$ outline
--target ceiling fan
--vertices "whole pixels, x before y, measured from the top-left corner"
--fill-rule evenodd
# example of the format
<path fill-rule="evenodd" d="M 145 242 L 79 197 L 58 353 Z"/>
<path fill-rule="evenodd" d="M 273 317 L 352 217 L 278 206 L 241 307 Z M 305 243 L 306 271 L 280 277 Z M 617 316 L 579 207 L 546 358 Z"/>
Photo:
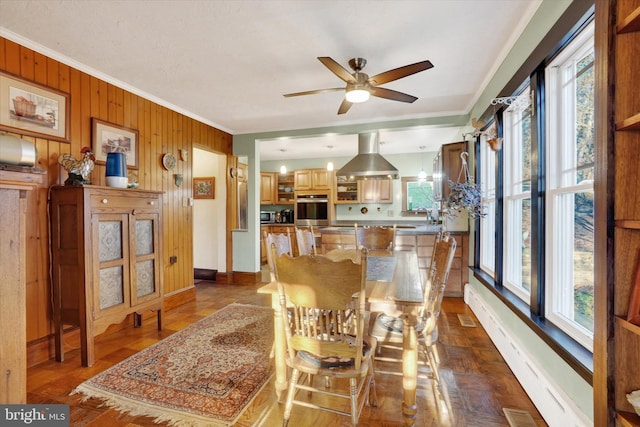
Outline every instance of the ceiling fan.
<path fill-rule="evenodd" d="M 378 86 L 432 68 L 433 64 L 428 60 L 389 70 L 371 77 L 362 71 L 367 62 L 365 58 L 353 58 L 349 60 L 349 66 L 355 72 L 351 73 L 330 57 L 317 57 L 321 62 L 331 71 L 342 80 L 347 83 L 346 87 L 340 87 L 285 94 L 284 97 L 289 97 L 322 93 L 327 92 L 345 90 L 345 97 L 338 110 L 339 115 L 347 112 L 353 103 L 358 103 L 367 101 L 371 95 L 382 98 L 403 102 L 411 103 L 419 98 L 400 92 Z"/>

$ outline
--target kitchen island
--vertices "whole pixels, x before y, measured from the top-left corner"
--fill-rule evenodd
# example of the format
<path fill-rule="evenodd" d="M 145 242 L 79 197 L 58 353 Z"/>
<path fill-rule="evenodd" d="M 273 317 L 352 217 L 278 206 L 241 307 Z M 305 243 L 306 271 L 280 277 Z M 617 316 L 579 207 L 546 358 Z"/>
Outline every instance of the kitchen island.
<path fill-rule="evenodd" d="M 441 225 L 429 225 L 422 222 L 396 224 L 396 231 L 395 246 L 396 250 L 413 250 L 417 251 L 419 267 L 422 273 L 426 273 L 429 266 L 437 232 L 441 230 Z M 469 272 L 468 268 L 469 258 L 469 237 L 468 232 L 458 232 L 452 231 L 451 235 L 457 240 L 457 247 L 445 290 L 445 296 L 463 297 L 463 285 L 468 282 Z M 340 248 L 344 249 L 355 248 L 355 231 L 353 222 L 336 222 L 329 226 L 318 228 L 318 232 L 321 236 L 321 252 L 325 253 L 331 250 Z M 393 226 L 393 223 L 371 222 L 361 222 L 359 226 L 370 226 L 374 225 L 385 226 Z"/>

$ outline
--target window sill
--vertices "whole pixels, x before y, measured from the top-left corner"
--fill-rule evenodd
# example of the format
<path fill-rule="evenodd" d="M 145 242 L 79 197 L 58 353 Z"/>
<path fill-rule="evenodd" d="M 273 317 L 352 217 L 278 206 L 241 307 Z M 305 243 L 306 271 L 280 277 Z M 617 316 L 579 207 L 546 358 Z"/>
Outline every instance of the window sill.
<path fill-rule="evenodd" d="M 560 329 L 545 319 L 531 315 L 529 308 L 524 302 L 507 289 L 497 287 L 493 278 L 480 269 L 472 268 L 475 278 L 492 292 L 535 333 L 588 383 L 593 385 L 593 354 Z"/>

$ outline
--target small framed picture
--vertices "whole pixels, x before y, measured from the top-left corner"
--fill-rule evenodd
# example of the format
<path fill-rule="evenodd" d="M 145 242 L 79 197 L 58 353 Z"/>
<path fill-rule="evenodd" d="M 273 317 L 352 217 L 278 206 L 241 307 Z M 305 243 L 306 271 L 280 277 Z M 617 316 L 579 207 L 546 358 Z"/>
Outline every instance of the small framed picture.
<path fill-rule="evenodd" d="M 138 131 L 106 122 L 96 118 L 92 118 L 92 147 L 95 157 L 95 164 L 106 164 L 106 158 L 108 153 L 115 152 L 121 152 L 126 154 L 127 162 L 127 168 L 134 169 L 138 169 Z"/>
<path fill-rule="evenodd" d="M 69 142 L 69 98 L 68 94 L 0 72 L 0 129 L 21 134 L 65 142 Z"/>
<path fill-rule="evenodd" d="M 193 178 L 193 189 L 194 199 L 215 199 L 215 177 L 205 177 L 201 178 Z"/>

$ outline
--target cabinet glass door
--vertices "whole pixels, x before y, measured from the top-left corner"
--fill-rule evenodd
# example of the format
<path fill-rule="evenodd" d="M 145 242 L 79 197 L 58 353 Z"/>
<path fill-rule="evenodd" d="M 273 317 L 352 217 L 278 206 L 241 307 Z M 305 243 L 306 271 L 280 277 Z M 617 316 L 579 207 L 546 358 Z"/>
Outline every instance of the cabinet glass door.
<path fill-rule="evenodd" d="M 102 214 L 93 216 L 94 234 L 98 237 L 96 242 L 98 258 L 97 275 L 99 282 L 97 298 L 97 307 L 102 310 L 128 303 L 128 296 L 124 285 L 128 283 L 128 269 L 125 261 L 128 257 L 128 247 L 125 241 L 128 228 L 126 215 L 117 215 Z"/>
<path fill-rule="evenodd" d="M 154 254 L 154 224 L 152 219 L 145 220 L 136 220 L 136 257 L 145 257 Z M 136 262 L 137 288 L 137 297 L 141 297 L 155 292 L 154 259 L 147 259 Z"/>
<path fill-rule="evenodd" d="M 158 282 L 157 260 L 158 252 L 158 217 L 154 214 L 139 214 L 134 217 L 132 226 L 135 234 L 133 241 L 135 245 L 135 256 L 134 260 L 135 276 L 135 285 L 132 291 L 132 306 L 147 299 L 147 297 L 152 298 L 157 296 L 159 292 L 157 284 Z"/>

